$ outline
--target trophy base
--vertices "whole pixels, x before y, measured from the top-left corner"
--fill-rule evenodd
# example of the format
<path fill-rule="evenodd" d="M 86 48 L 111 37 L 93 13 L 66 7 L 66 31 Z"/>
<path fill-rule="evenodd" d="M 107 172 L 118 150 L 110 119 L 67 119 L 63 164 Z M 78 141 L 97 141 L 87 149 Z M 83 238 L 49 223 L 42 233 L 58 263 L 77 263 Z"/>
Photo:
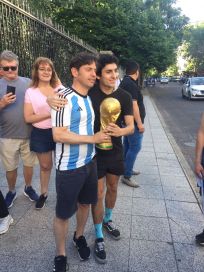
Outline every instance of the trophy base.
<path fill-rule="evenodd" d="M 111 150 L 113 148 L 112 144 L 102 143 L 100 144 L 96 144 L 96 147 L 102 150 Z"/>

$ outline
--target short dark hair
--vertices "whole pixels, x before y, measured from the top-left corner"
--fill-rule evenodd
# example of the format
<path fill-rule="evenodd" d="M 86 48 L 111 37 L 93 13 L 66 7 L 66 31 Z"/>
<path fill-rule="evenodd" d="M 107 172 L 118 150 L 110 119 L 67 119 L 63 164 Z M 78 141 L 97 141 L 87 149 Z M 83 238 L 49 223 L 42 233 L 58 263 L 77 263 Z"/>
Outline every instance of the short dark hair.
<path fill-rule="evenodd" d="M 101 76 L 102 70 L 107 64 L 110 64 L 115 63 L 118 67 L 119 63 L 119 62 L 116 56 L 112 54 L 100 54 L 97 62 L 97 73 L 96 71 L 97 76 Z"/>
<path fill-rule="evenodd" d="M 71 72 L 72 67 L 73 68 L 77 68 L 75 69 L 79 70 L 81 66 L 93 63 L 94 61 L 96 64 L 97 60 L 97 56 L 92 53 L 84 52 L 80 52 L 71 59 L 70 65 L 69 67 Z"/>
<path fill-rule="evenodd" d="M 127 61 L 126 66 L 126 75 L 132 75 L 136 73 L 138 71 L 140 71 L 140 67 L 138 63 L 132 60 L 128 60 L 130 61 Z"/>

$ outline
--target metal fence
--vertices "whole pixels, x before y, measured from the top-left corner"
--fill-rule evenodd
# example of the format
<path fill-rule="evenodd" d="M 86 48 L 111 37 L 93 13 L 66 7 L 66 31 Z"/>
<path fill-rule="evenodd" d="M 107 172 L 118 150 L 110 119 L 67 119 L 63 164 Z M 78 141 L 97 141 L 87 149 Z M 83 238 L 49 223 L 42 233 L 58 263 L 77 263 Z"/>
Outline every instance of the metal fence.
<path fill-rule="evenodd" d="M 24 1 L 19 1 L 13 0 L 14 1 L 0 0 L 0 52 L 6 49 L 12 51 L 18 55 L 20 63 L 19 70 L 20 75 L 30 77 L 31 75 L 31 68 L 34 61 L 37 57 L 42 56 L 50 58 L 54 62 L 57 73 L 64 84 L 67 84 L 70 80 L 70 76 L 68 72 L 69 63 L 72 56 L 79 52 L 83 51 L 96 52 L 96 50 L 76 37 L 72 37 L 65 32 L 61 26 L 53 26 L 51 21 L 49 25 L 49 23 L 39 15 L 40 19 L 33 15 L 28 11 L 29 7 L 26 8 Z M 22 2 L 23 6 L 18 3 Z"/>

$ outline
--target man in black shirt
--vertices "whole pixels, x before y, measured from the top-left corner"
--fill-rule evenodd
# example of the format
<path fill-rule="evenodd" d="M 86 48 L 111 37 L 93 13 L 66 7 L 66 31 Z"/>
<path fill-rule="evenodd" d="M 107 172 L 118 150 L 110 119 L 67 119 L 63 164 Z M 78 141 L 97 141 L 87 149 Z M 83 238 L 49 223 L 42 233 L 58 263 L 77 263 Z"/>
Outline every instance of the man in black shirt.
<path fill-rule="evenodd" d="M 118 75 L 118 61 L 115 56 L 108 54 L 102 54 L 99 58 L 97 68 L 97 75 L 98 81 L 96 85 L 88 92 L 92 102 L 95 114 L 95 124 L 94 128 L 95 132 L 99 131 L 101 126 L 100 119 L 100 105 L 105 98 L 114 98 L 119 101 L 121 108 L 121 112 L 115 124 L 111 122 L 106 128 L 106 129 L 111 137 L 113 146 L 112 150 L 102 150 L 96 147 L 97 155 L 98 183 L 98 200 L 97 205 L 92 205 L 92 212 L 96 236 L 94 255 L 96 259 L 99 263 L 106 263 L 106 255 L 103 236 L 102 227 L 108 232 L 111 237 L 117 240 L 120 239 L 120 231 L 115 226 L 112 221 L 112 212 L 116 202 L 118 182 L 120 175 L 124 174 L 123 149 L 121 137 L 133 133 L 134 129 L 133 119 L 132 102 L 130 95 L 120 88 L 115 90 L 116 82 Z M 106 182 L 105 209 L 105 217 L 104 214 L 103 201 L 104 197 L 105 182 Z M 122 127 L 123 122 L 126 126 Z"/>
<path fill-rule="evenodd" d="M 143 97 L 139 88 L 137 81 L 139 77 L 139 65 L 134 61 L 129 61 L 126 66 L 126 75 L 122 81 L 120 87 L 130 93 L 132 97 L 134 120 L 135 130 L 134 134 L 130 135 L 124 137 L 124 150 L 125 168 L 125 172 L 122 178 L 122 182 L 132 187 L 140 187 L 131 177 L 131 176 L 139 173 L 133 170 L 133 167 L 138 154 L 141 149 L 144 130 L 145 106 L 144 108 Z"/>

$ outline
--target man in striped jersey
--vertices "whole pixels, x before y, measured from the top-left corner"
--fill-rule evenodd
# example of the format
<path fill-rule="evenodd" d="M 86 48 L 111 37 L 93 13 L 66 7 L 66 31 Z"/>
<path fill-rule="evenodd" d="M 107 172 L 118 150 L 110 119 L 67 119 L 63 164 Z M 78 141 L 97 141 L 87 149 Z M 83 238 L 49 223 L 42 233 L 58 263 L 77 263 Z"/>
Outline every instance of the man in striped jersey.
<path fill-rule="evenodd" d="M 90 204 L 97 204 L 97 175 L 94 143 L 110 142 L 110 137 L 104 132 L 99 132 L 94 134 L 94 113 L 90 99 L 87 95 L 89 89 L 94 85 L 96 78 L 96 60 L 95 56 L 87 53 L 81 53 L 72 59 L 70 65 L 70 69 L 73 80 L 72 86 L 61 91 L 62 98 L 67 100 L 66 106 L 59 111 L 52 110 L 53 137 L 56 142 L 56 189 L 57 193 L 56 214 L 54 221 L 54 231 L 56 243 L 56 256 L 54 260 L 54 267 L 53 271 L 58 272 L 65 272 L 67 268 L 67 262 L 65 246 L 69 219 L 76 211 L 78 206 L 77 219 L 77 228 L 74 236 L 73 241 L 77 248 L 81 260 L 87 260 L 90 256 L 90 250 L 83 234 L 88 215 Z"/>

